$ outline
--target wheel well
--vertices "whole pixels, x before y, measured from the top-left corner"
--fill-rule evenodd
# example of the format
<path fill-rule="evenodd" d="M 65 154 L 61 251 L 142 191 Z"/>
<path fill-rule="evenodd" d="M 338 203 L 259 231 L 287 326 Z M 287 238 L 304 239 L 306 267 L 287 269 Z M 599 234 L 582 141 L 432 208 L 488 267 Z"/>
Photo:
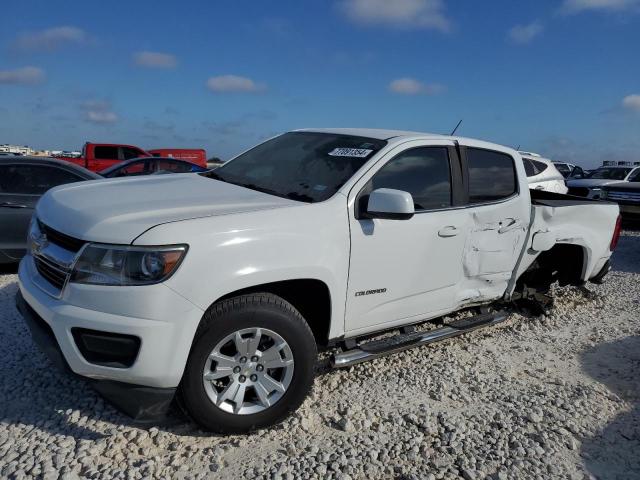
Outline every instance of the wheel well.
<path fill-rule="evenodd" d="M 237 296 L 252 293 L 265 292 L 277 295 L 293 305 L 305 319 L 309 325 L 319 346 L 327 346 L 331 317 L 331 301 L 329 289 L 324 282 L 314 279 L 297 279 L 263 284 L 250 287 L 232 292 L 218 299 L 215 303 Z"/>
<path fill-rule="evenodd" d="M 585 259 L 585 253 L 584 248 L 578 245 L 566 244 L 557 244 L 549 250 L 541 253 L 532 264 L 521 276 L 518 281 L 519 284 L 544 290 L 547 290 L 556 280 L 561 286 L 568 285 L 580 285 L 584 283 L 582 278 Z"/>

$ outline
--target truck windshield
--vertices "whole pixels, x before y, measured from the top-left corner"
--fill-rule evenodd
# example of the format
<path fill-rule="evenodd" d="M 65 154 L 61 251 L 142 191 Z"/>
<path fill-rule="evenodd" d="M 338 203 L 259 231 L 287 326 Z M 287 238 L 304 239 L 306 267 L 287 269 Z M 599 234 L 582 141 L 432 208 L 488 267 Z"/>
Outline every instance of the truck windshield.
<path fill-rule="evenodd" d="M 604 179 L 619 180 L 623 180 L 632 169 L 630 168 L 599 168 L 593 172 L 588 175 L 587 178 L 596 179 Z"/>
<path fill-rule="evenodd" d="M 358 170 L 377 152 L 388 143 L 382 140 L 363 137 L 317 132 L 290 132 L 277 137 L 257 146 L 223 165 L 214 171 L 202 174 L 205 176 L 282 197 L 310 203 L 323 201 L 334 195 L 351 176 Z"/>

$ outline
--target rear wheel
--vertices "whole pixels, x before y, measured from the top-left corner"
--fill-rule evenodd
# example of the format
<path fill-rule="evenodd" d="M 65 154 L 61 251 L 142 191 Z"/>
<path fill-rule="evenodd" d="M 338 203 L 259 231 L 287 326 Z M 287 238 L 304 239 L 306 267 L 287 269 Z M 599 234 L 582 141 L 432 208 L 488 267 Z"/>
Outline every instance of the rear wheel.
<path fill-rule="evenodd" d="M 198 332 L 188 360 L 181 388 L 184 404 L 191 417 L 205 429 L 225 433 L 243 432 L 278 423 L 302 403 L 312 384 L 317 353 L 315 340 L 309 327 L 298 311 L 288 302 L 272 294 L 264 293 L 235 297 L 216 304 L 208 311 Z"/>

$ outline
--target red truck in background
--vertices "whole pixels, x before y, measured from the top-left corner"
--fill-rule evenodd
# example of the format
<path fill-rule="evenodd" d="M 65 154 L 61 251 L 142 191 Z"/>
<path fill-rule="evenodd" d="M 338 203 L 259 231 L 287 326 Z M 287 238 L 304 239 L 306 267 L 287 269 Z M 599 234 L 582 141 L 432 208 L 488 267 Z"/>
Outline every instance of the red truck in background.
<path fill-rule="evenodd" d="M 167 156 L 188 161 L 201 166 L 206 167 L 206 154 L 205 150 L 199 149 L 161 149 L 146 151 L 138 147 L 130 145 L 118 144 L 95 143 L 87 142 L 83 148 L 81 157 L 75 158 L 64 158 L 64 160 L 74 163 L 95 172 L 98 172 L 123 161 L 142 157 L 163 156 Z"/>
<path fill-rule="evenodd" d="M 203 167 L 207 166 L 206 150 L 202 149 L 189 149 L 167 148 L 148 150 L 149 153 L 154 156 L 173 158 L 190 162 Z"/>

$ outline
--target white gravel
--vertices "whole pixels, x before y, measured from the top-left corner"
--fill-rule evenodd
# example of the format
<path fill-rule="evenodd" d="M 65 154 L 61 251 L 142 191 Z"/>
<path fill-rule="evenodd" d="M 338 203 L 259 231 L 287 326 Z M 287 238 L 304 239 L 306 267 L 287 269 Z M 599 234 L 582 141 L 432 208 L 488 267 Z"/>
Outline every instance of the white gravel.
<path fill-rule="evenodd" d="M 161 425 L 136 425 L 108 405 L 84 382 L 58 374 L 34 345 L 14 306 L 16 275 L 0 275 L 0 478 L 252 478 L 395 478 L 437 479 L 586 478 L 621 479 L 640 478 L 640 233 L 626 232 L 615 255 L 615 269 L 604 286 L 589 285 L 593 299 L 577 289 L 556 289 L 556 306 L 550 315 L 536 318 L 514 315 L 502 326 L 317 377 L 312 395 L 295 415 L 280 426 L 247 436 L 209 436 L 176 414 Z"/>

